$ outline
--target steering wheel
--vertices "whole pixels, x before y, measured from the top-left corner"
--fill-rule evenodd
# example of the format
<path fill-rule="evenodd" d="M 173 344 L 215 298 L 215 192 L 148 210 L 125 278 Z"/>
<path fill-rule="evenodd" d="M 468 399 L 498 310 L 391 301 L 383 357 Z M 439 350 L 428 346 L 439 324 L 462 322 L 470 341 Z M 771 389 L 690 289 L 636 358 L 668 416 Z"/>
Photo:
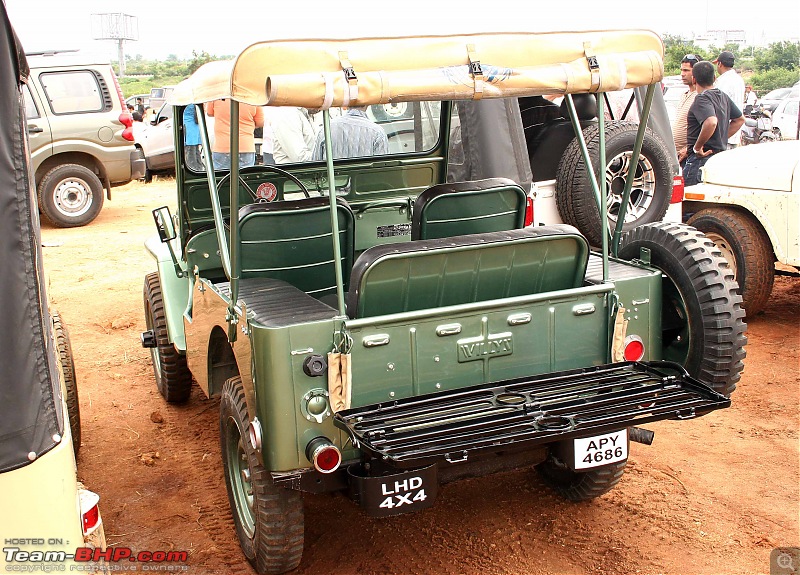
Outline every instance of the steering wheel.
<path fill-rule="evenodd" d="M 239 174 L 239 181 L 252 198 L 255 203 L 261 200 L 248 184 L 242 177 L 244 174 L 268 172 L 275 173 L 289 179 L 297 185 L 306 198 L 311 198 L 310 194 L 307 188 L 297 177 L 286 171 L 273 165 L 260 165 L 256 166 L 248 166 L 240 169 Z M 217 186 L 219 190 L 230 181 L 230 172 L 219 180 Z M 275 199 L 281 201 L 284 199 L 282 189 Z"/>

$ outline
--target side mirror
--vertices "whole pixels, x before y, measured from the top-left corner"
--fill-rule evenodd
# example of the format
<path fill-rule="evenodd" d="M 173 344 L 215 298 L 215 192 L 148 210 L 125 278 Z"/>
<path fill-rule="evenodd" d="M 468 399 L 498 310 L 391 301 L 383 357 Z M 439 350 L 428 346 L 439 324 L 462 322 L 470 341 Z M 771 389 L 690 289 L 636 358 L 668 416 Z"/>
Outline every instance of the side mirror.
<path fill-rule="evenodd" d="M 169 209 L 167 206 L 163 206 L 152 211 L 153 215 L 161 242 L 164 243 L 169 242 L 176 238 L 177 235 L 172 217 Z"/>

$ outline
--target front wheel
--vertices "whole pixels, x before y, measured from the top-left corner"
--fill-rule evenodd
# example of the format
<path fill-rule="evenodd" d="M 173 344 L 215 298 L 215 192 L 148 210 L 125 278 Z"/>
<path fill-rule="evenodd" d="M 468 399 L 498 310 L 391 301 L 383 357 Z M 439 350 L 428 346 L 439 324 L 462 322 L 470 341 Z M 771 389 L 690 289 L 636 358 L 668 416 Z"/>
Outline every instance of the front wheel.
<path fill-rule="evenodd" d="M 38 187 L 40 209 L 46 218 L 54 225 L 58 227 L 76 227 L 86 225 L 95 219 L 101 210 L 104 199 L 102 184 L 97 175 L 91 170 L 81 165 L 75 164 L 65 164 L 52 169 L 45 174 Z"/>
<path fill-rule="evenodd" d="M 719 249 L 733 271 L 740 288 L 745 312 L 751 317 L 765 308 L 772 289 L 774 280 L 774 256 L 770 240 L 761 226 L 750 216 L 737 210 L 722 208 L 709 208 L 696 213 L 689 219 L 688 224 L 702 231 Z"/>
<path fill-rule="evenodd" d="M 258 573 L 283 573 L 297 567 L 301 560 L 304 543 L 304 517 L 301 493 L 279 487 L 274 484 L 268 471 L 261 465 L 247 433 L 250 421 L 245 400 L 245 395 L 240 376 L 228 380 L 223 387 L 220 404 L 220 439 L 226 486 L 237 534 L 242 551 Z"/>
<path fill-rule="evenodd" d="M 661 222 L 641 226 L 624 235 L 620 243 L 619 257 L 629 260 L 640 258 L 642 247 L 650 251 L 651 265 L 662 271 L 662 308 L 661 313 L 662 359 L 676 362 L 684 366 L 688 373 L 723 394 L 730 395 L 741 377 L 746 342 L 744 316 L 739 289 L 729 265 L 715 245 L 698 230 L 686 225 Z"/>
<path fill-rule="evenodd" d="M 169 339 L 166 316 L 160 280 L 156 272 L 146 275 L 143 293 L 146 325 L 148 330 L 152 331 L 155 338 L 155 347 L 151 348 L 152 360 L 157 387 L 160 393 L 168 403 L 182 403 L 188 400 L 191 392 L 192 376 L 187 364 L 185 355 L 179 353 Z"/>
<path fill-rule="evenodd" d="M 773 142 L 779 140 L 775 133 L 771 132 L 763 132 L 759 137 L 759 143 Z"/>

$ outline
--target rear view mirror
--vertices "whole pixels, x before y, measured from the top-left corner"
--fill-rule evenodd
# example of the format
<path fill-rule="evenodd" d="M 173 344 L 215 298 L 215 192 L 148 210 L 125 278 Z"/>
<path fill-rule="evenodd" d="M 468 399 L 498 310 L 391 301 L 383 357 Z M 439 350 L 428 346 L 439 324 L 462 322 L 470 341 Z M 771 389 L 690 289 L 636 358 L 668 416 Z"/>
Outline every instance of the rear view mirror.
<path fill-rule="evenodd" d="M 169 209 L 167 206 L 163 206 L 152 211 L 161 242 L 165 243 L 175 239 L 177 235 L 172 217 Z"/>

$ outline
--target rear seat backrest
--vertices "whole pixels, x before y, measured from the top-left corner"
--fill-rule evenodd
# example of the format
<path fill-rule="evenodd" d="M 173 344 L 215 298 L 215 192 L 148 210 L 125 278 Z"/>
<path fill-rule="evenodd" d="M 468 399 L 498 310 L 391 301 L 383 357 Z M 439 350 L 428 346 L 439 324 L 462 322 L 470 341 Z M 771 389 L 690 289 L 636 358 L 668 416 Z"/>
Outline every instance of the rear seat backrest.
<path fill-rule="evenodd" d="M 336 286 L 329 200 L 326 196 L 293 201 L 250 204 L 239 209 L 239 228 L 242 245 L 240 261 L 242 278 L 262 277 L 280 279 L 317 298 L 336 292 Z M 354 254 L 354 216 L 349 204 L 337 197 L 338 218 L 343 276 L 347 282 L 353 262 Z"/>
<path fill-rule="evenodd" d="M 527 197 L 523 189 L 509 178 L 492 178 L 477 181 L 440 184 L 426 189 L 416 199 L 413 210 L 411 240 L 432 239 L 469 234 L 510 230 L 523 227 L 524 223 Z"/>
<path fill-rule="evenodd" d="M 354 265 L 347 300 L 348 315 L 353 318 L 366 317 L 570 289 L 582 286 L 589 253 L 587 242 L 575 227 L 564 224 L 432 240 L 424 240 L 376 246 L 363 252 Z"/>

